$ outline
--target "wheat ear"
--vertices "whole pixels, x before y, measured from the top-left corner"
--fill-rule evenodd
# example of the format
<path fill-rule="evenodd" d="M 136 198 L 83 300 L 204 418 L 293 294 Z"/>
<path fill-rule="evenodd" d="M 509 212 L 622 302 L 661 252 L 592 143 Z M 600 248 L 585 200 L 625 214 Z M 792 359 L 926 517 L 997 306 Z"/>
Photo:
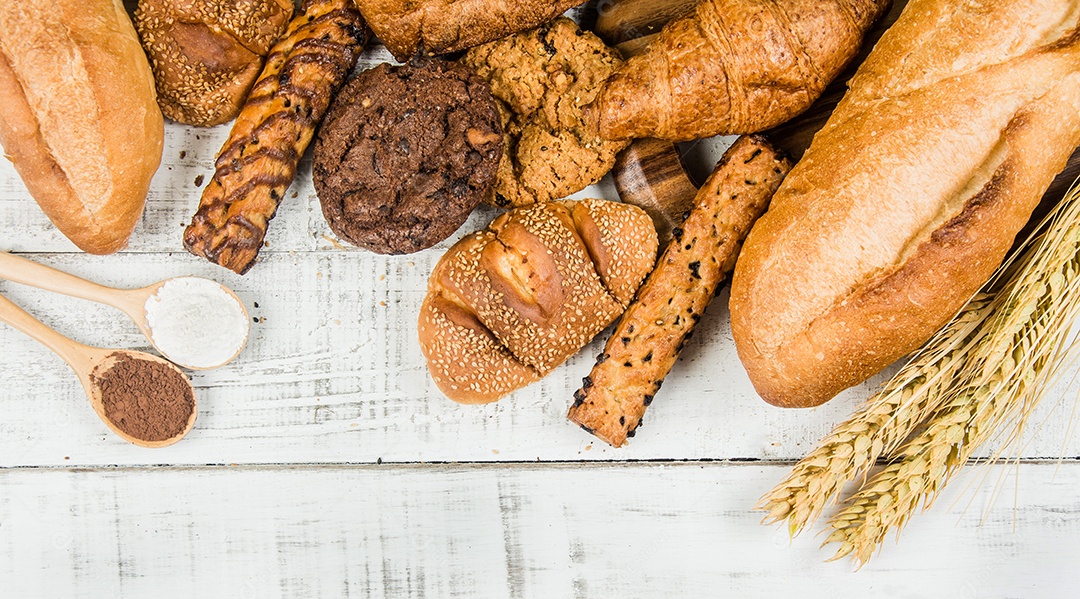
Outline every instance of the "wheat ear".
<path fill-rule="evenodd" d="M 768 512 L 763 521 L 767 525 L 786 519 L 789 535 L 794 536 L 810 525 L 839 493 L 844 484 L 866 474 L 878 459 L 895 451 L 939 404 L 975 338 L 973 334 L 989 312 L 992 295 L 979 294 L 902 369 L 850 417 L 841 423 L 806 457 L 797 463 L 789 475 L 772 490 L 760 499 L 755 509 Z"/>
<path fill-rule="evenodd" d="M 1043 397 L 1078 346 L 1069 338 L 1071 326 L 1080 311 L 1080 192 L 1074 188 L 1065 199 L 1062 208 L 1048 230 L 1028 252 L 1019 274 L 1010 279 L 990 304 L 991 313 L 974 332 L 976 341 L 967 355 L 962 368 L 944 394 L 946 399 L 928 416 L 925 428 L 902 446 L 895 460 L 863 486 L 829 522 L 832 531 L 824 543 L 839 545 L 833 560 L 850 555 L 858 565 L 866 564 L 890 530 L 899 531 L 919 506 L 929 507 L 941 489 L 982 444 L 994 436 L 1006 422 L 1020 418 L 1021 424 Z"/>

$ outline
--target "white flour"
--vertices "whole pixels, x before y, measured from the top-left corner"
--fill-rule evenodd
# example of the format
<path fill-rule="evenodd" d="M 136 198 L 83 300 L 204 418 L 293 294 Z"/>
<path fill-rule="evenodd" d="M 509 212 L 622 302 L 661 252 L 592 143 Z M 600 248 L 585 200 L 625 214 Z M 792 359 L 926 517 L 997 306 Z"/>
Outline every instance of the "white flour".
<path fill-rule="evenodd" d="M 242 305 L 216 282 L 201 278 L 183 277 L 167 281 L 144 305 L 153 342 L 165 357 L 178 364 L 192 368 L 208 368 L 222 365 L 238 353 L 245 343 L 249 329 L 248 319 Z"/>

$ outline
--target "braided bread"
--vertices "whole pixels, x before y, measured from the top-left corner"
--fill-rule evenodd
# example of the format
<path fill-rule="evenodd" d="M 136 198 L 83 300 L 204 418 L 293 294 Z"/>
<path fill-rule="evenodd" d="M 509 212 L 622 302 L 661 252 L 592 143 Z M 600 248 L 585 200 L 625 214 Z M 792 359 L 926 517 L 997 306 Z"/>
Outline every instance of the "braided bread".
<path fill-rule="evenodd" d="M 199 209 L 184 234 L 184 245 L 191 252 L 241 274 L 252 266 L 262 245 L 268 225 L 295 174 L 297 166 L 332 98 L 354 66 L 368 36 L 366 26 L 351 0 L 305 0 L 303 7 L 290 23 L 285 37 L 271 50 L 263 70 L 235 123 L 229 137 L 217 158 L 215 174 L 203 193 Z"/>

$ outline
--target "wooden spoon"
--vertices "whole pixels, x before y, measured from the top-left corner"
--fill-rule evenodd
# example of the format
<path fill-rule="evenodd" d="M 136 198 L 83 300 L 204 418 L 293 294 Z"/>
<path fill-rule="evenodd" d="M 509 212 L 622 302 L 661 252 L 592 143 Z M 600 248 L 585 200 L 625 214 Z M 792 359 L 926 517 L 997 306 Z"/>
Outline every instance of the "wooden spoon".
<path fill-rule="evenodd" d="M 686 212 L 693 207 L 698 188 L 688 176 L 676 147 L 670 142 L 650 138 L 636 139 L 617 156 L 612 175 L 617 190 L 622 201 L 642 208 L 652 218 L 662 247 L 671 239 L 671 231 L 682 223 Z"/>
<path fill-rule="evenodd" d="M 627 57 L 640 53 L 651 39 L 659 32 L 666 23 L 693 10 L 699 0 L 610 0 L 598 4 L 595 31 L 605 42 L 616 47 Z"/>
<path fill-rule="evenodd" d="M 120 310 L 129 316 L 155 348 L 166 357 L 172 359 L 168 352 L 159 347 L 155 340 L 148 320 L 146 308 L 147 300 L 153 296 L 167 283 L 174 279 L 167 279 L 142 288 L 125 290 L 107 287 L 6 252 L 0 252 L 0 278 L 54 292 L 111 306 Z M 219 364 L 209 365 L 192 365 L 173 359 L 177 364 L 193 370 L 207 370 L 220 367 L 235 358 L 243 348 L 244 342 L 230 357 Z M 237 304 L 243 312 L 245 325 L 248 323 L 248 314 L 242 301 L 229 288 L 219 285 Z"/>
<path fill-rule="evenodd" d="M 107 427 L 124 440 L 141 447 L 154 448 L 168 446 L 183 438 L 193 427 L 197 414 L 197 402 L 193 402 L 191 412 L 182 431 L 174 436 L 163 440 L 150 441 L 136 438 L 126 433 L 107 417 L 102 398 L 102 389 L 95 382 L 103 379 L 107 372 L 123 358 L 157 362 L 179 373 L 190 389 L 190 381 L 175 365 L 163 359 L 143 352 L 92 347 L 74 341 L 58 333 L 26 312 L 5 297 L 0 294 L 0 321 L 4 322 L 43 344 L 63 359 L 75 372 L 94 411 Z"/>

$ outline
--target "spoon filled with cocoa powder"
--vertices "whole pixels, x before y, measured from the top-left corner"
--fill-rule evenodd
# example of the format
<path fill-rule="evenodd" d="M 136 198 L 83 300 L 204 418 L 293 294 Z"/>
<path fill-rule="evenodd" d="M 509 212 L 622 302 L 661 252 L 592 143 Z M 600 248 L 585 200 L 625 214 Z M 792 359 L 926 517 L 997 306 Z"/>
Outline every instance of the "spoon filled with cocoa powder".
<path fill-rule="evenodd" d="M 78 377 L 95 412 L 112 431 L 125 440 L 139 446 L 153 448 L 171 445 L 185 436 L 193 427 L 197 413 L 197 406 L 191 383 L 183 372 L 170 362 L 144 352 L 91 347 L 74 341 L 58 333 L 23 310 L 0 294 L 0 320 L 40 342 L 65 360 Z"/>

